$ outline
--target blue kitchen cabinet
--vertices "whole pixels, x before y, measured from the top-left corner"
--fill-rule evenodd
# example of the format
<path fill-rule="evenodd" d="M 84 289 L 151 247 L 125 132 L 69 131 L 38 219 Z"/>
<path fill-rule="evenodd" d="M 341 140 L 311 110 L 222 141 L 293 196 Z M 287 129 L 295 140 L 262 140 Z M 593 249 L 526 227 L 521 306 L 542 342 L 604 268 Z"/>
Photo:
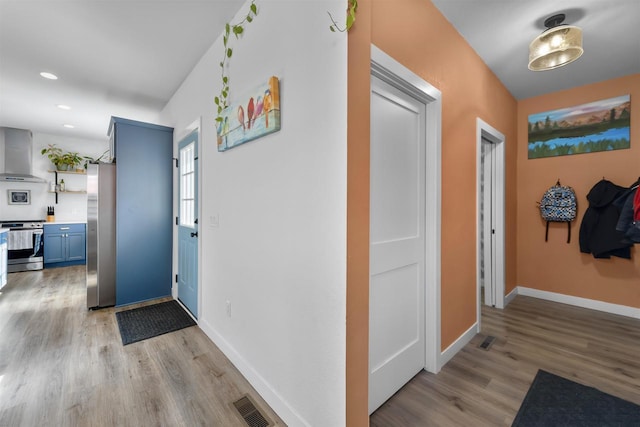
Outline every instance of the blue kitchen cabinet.
<path fill-rule="evenodd" d="M 167 296 L 171 296 L 172 280 L 173 200 L 173 174 L 175 167 L 173 156 L 173 128 L 119 118 L 112 117 L 109 132 L 112 154 L 116 168 L 116 306 L 120 306 Z"/>
<path fill-rule="evenodd" d="M 64 262 L 65 258 L 64 237 L 64 233 L 58 233 L 52 232 L 46 233 L 47 226 L 45 226 L 44 237 L 44 261 L 45 265 L 56 263 Z"/>
<path fill-rule="evenodd" d="M 85 264 L 86 258 L 86 233 L 85 224 L 44 224 L 44 261 L 45 267 L 55 267 Z"/>

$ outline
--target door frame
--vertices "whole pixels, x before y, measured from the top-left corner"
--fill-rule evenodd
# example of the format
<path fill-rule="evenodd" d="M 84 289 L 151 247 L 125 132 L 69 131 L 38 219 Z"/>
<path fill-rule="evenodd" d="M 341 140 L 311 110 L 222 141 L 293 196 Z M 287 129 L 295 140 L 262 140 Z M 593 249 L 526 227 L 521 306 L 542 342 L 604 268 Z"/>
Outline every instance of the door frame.
<path fill-rule="evenodd" d="M 184 128 L 180 134 L 174 133 L 174 160 L 177 162 L 179 158 L 179 143 L 196 131 L 198 133 L 197 140 L 197 149 L 196 158 L 202 159 L 202 117 L 200 117 Z M 198 300 L 197 307 L 198 317 L 201 317 L 202 301 L 202 267 L 201 269 L 203 227 L 199 220 L 198 232 L 199 234 L 197 241 L 198 254 L 197 267 L 197 286 Z M 178 298 L 178 285 L 176 278 L 178 271 L 179 242 L 178 235 L 178 226 L 177 222 L 174 226 L 173 276 L 172 296 L 175 301 L 182 305 L 182 303 Z M 202 168 L 198 166 L 196 175 L 197 185 L 197 195 L 198 201 L 196 211 L 196 218 L 202 219 Z M 174 170 L 174 218 L 179 217 L 179 187 L 180 183 L 179 168 L 176 163 Z M 198 318 L 194 317 L 189 310 L 184 307 L 187 313 L 198 323 Z"/>
<path fill-rule="evenodd" d="M 481 173 L 482 143 L 483 138 L 495 144 L 495 181 L 492 182 L 495 199 L 495 240 L 496 244 L 495 251 L 495 286 L 492 292 L 496 295 L 495 308 L 504 309 L 505 275 L 505 138 L 503 134 L 481 119 L 477 117 L 476 136 L 477 159 L 476 166 L 476 182 L 477 186 L 476 193 L 476 252 L 477 256 L 476 263 L 477 295 L 477 329 L 479 333 L 481 326 L 481 307 L 482 303 L 481 292 L 481 246 L 480 242 L 481 236 Z M 485 293 L 488 291 L 485 284 Z"/>
<path fill-rule="evenodd" d="M 433 237 L 425 240 L 425 343 L 425 370 L 436 373 L 441 369 L 441 272 L 441 132 L 442 98 L 441 92 L 377 47 L 371 44 L 371 55 L 370 73 L 425 103 L 426 109 L 426 124 L 425 205 L 425 236 Z"/>

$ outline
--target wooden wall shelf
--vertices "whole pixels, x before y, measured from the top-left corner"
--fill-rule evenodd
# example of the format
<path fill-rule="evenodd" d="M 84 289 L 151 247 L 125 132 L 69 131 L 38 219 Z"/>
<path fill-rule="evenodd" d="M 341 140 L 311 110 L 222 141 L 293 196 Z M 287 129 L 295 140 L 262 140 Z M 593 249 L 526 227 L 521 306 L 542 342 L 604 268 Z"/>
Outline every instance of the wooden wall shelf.
<path fill-rule="evenodd" d="M 86 169 L 81 172 L 75 170 L 73 171 L 68 171 L 48 170 L 49 173 L 53 173 L 55 176 L 55 182 L 56 188 L 59 183 L 58 179 L 58 175 L 63 174 L 82 175 L 86 175 Z M 70 191 L 64 190 L 66 191 L 47 191 L 50 193 L 55 194 L 55 204 L 58 204 L 58 194 L 87 194 L 86 190 L 80 190 Z"/>

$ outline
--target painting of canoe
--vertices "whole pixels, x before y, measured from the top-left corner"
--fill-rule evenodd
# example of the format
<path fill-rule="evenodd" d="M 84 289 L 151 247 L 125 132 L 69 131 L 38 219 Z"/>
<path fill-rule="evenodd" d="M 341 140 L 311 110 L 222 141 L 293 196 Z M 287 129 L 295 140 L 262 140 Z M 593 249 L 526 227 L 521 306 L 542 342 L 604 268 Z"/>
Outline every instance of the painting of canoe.
<path fill-rule="evenodd" d="M 231 104 L 221 112 L 222 121 L 217 123 L 217 137 L 218 151 L 224 151 L 250 141 L 280 130 L 280 108 L 279 81 L 277 77 L 270 77 L 268 81 L 246 94 L 237 98 L 238 101 Z"/>
<path fill-rule="evenodd" d="M 630 123 L 631 111 L 630 94 L 566 108 L 530 115 L 528 119 L 528 159 L 625 149 L 630 148 Z"/>

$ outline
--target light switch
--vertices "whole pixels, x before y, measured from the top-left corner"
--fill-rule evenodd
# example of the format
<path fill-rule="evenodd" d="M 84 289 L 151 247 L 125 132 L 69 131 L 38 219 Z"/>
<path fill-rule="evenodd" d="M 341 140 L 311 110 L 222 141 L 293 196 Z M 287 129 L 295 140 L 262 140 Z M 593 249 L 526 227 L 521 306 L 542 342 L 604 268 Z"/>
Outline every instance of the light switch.
<path fill-rule="evenodd" d="M 219 216 L 216 212 L 216 214 L 210 216 L 210 227 L 214 228 L 218 228 L 219 226 Z"/>

